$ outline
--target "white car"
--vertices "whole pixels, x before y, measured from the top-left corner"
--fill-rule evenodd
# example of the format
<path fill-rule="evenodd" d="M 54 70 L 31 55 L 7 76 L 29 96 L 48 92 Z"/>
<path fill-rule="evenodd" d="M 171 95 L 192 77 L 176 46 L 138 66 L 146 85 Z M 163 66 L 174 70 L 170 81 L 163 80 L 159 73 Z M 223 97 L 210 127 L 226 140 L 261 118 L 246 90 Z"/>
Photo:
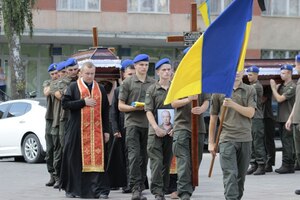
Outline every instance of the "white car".
<path fill-rule="evenodd" d="M 34 163 L 41 162 L 44 160 L 46 148 L 45 135 L 45 115 L 46 111 L 45 104 L 46 99 L 41 99 L 40 101 L 28 99 L 24 99 L 20 100 L 13 100 L 0 103 L 0 157 L 14 157 L 18 159 L 23 157 L 27 163 Z"/>

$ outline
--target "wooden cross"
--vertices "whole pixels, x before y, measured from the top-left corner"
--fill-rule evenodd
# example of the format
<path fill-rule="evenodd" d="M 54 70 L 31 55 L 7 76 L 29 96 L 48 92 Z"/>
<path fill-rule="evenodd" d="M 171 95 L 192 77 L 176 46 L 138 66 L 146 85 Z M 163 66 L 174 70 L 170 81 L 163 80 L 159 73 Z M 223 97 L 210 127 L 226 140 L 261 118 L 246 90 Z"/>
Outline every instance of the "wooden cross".
<path fill-rule="evenodd" d="M 97 47 L 98 45 L 98 34 L 97 27 L 93 27 L 92 29 L 93 35 L 93 47 Z"/>
<path fill-rule="evenodd" d="M 191 147 L 191 151 L 192 171 L 192 185 L 194 186 L 198 186 L 198 130 L 197 121 L 198 116 L 193 114 L 191 114 L 192 120 L 192 132 Z M 194 1 L 191 4 L 191 22 L 190 31 L 193 32 L 197 32 L 197 5 Z M 168 36 L 167 38 L 167 42 L 184 42 L 184 36 Z M 198 101 L 193 99 L 192 103 L 192 107 L 196 107 L 198 105 Z"/>

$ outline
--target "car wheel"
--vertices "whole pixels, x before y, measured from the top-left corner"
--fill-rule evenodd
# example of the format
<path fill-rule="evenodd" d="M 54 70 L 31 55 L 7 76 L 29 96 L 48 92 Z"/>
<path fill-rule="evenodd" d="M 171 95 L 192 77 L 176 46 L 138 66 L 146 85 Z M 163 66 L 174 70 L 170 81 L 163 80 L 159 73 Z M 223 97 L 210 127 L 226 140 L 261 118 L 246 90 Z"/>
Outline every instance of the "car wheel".
<path fill-rule="evenodd" d="M 31 163 L 37 163 L 42 161 L 43 159 L 42 147 L 39 140 L 36 135 L 32 134 L 30 134 L 26 136 L 22 144 L 22 153 L 24 158 L 26 162 Z"/>

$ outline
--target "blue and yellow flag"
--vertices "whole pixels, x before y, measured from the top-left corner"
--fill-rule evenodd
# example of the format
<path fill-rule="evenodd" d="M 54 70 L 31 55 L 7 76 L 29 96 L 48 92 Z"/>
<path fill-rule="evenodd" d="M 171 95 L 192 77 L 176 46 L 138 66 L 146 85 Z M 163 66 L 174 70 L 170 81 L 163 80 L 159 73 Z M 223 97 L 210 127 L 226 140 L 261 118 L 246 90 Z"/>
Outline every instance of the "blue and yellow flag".
<path fill-rule="evenodd" d="M 205 27 L 209 27 L 209 26 L 211 23 L 210 15 L 210 11 L 209 7 L 210 5 L 209 0 L 205 0 L 207 1 L 202 2 L 199 6 L 198 8 L 202 16 L 204 23 L 207 26 Z"/>
<path fill-rule="evenodd" d="M 251 25 L 253 0 L 234 0 L 224 11 L 208 28 L 201 36 L 182 59 L 175 74 L 168 93 L 164 103 L 168 104 L 177 99 L 201 93 L 222 93 L 231 98 L 236 72 L 244 69 L 244 63 Z"/>

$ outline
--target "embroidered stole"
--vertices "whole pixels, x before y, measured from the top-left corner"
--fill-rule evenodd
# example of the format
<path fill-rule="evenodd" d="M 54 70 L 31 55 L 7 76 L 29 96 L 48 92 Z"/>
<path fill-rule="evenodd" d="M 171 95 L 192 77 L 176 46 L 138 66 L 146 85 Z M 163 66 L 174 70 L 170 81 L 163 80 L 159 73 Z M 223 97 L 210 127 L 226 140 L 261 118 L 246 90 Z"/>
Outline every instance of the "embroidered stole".
<path fill-rule="evenodd" d="M 176 158 L 173 154 L 173 156 L 170 167 L 170 174 L 177 174 L 177 165 Z"/>
<path fill-rule="evenodd" d="M 78 79 L 77 83 L 80 93 L 81 99 L 88 97 L 95 99 L 97 103 L 96 106 L 92 107 L 86 106 L 81 109 L 81 141 L 82 163 L 82 172 L 104 172 L 104 141 L 102 127 L 102 120 L 101 111 L 102 97 L 100 89 L 98 83 L 95 81 L 93 81 L 93 85 L 91 93 L 88 88 L 82 79 Z"/>

